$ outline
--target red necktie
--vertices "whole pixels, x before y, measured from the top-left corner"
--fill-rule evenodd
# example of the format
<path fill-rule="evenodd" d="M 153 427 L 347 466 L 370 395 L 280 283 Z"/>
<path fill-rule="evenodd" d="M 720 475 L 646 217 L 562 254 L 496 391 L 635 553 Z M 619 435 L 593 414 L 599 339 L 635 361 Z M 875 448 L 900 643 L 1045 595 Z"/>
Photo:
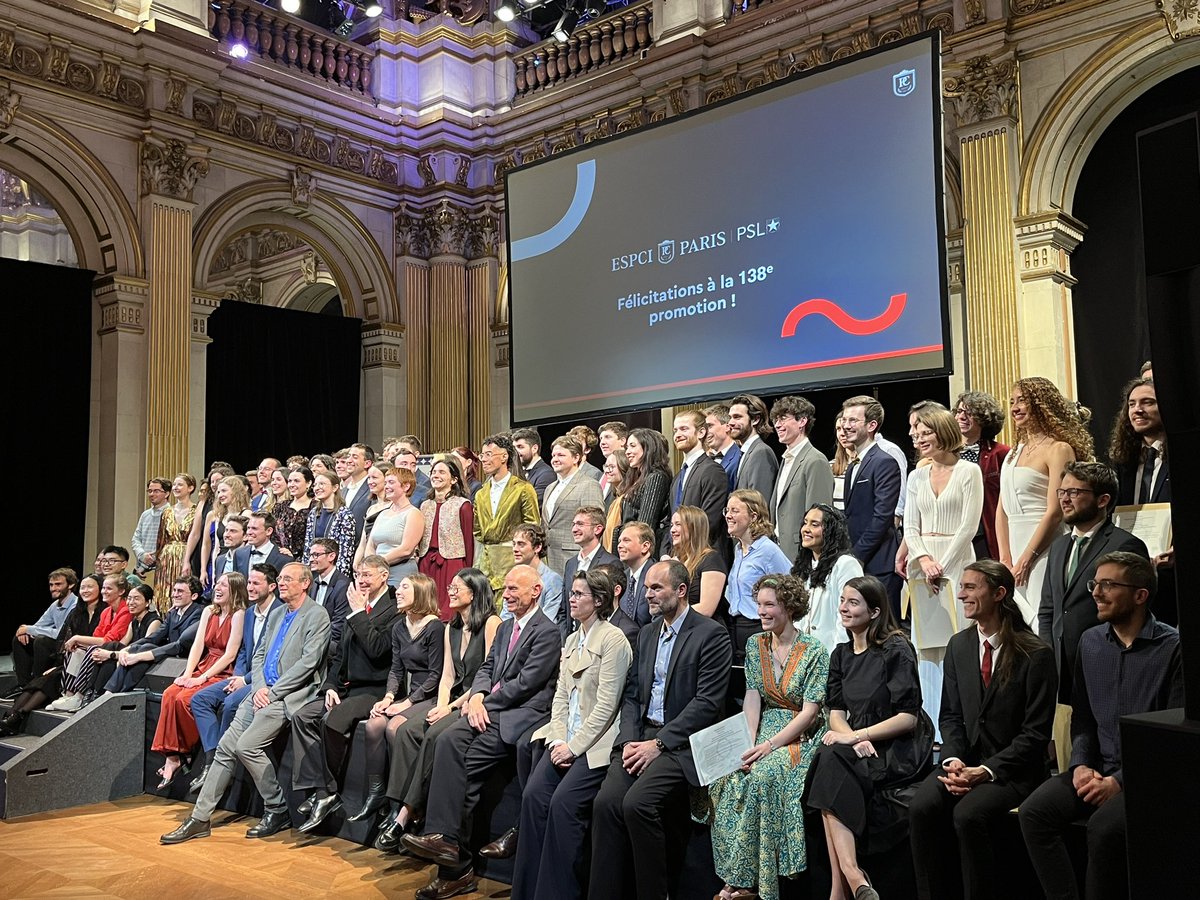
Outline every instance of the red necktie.
<path fill-rule="evenodd" d="M 989 686 L 992 678 L 993 660 L 993 648 L 990 641 L 985 640 L 984 643 L 981 671 L 982 678 L 985 689 Z"/>
<path fill-rule="evenodd" d="M 508 644 L 505 662 L 506 667 L 510 660 L 512 652 L 518 641 L 520 634 L 520 625 L 514 620 L 514 628 Z M 498 690 L 502 683 L 502 677 L 494 683 L 492 690 L 493 693 Z"/>

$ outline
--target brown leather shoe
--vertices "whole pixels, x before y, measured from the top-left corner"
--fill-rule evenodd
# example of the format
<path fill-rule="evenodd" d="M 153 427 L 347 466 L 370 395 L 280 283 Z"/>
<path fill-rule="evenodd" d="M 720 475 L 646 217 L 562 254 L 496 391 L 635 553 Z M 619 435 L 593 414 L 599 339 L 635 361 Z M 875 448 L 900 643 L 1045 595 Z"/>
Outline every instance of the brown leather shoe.
<path fill-rule="evenodd" d="M 476 886 L 476 879 L 472 868 L 468 868 L 460 877 L 452 879 L 446 879 L 436 876 L 429 884 L 415 892 L 416 900 L 442 900 L 474 891 Z"/>
<path fill-rule="evenodd" d="M 514 856 L 517 848 L 518 828 L 512 827 L 497 839 L 481 848 L 479 852 L 481 856 L 491 859 L 506 859 Z"/>
<path fill-rule="evenodd" d="M 421 835 L 405 834 L 402 839 L 403 845 L 416 856 L 447 867 L 458 867 L 463 861 L 460 857 L 458 845 L 444 839 L 443 835 L 439 834 Z"/>

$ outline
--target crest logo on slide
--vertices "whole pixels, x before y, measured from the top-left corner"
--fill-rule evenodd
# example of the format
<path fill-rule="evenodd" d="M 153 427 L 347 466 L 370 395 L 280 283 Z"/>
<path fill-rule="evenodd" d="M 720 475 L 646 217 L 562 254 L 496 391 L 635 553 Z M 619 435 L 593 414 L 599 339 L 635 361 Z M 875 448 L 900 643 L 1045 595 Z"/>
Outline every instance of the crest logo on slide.
<path fill-rule="evenodd" d="M 915 90 L 916 84 L 916 73 L 915 69 L 905 69 L 898 72 L 893 75 L 892 84 L 894 94 L 899 97 L 907 96 Z"/>
<path fill-rule="evenodd" d="M 670 263 L 674 259 L 675 253 L 675 244 L 674 240 L 668 239 L 660 242 L 658 249 L 659 261 L 664 264 Z"/>

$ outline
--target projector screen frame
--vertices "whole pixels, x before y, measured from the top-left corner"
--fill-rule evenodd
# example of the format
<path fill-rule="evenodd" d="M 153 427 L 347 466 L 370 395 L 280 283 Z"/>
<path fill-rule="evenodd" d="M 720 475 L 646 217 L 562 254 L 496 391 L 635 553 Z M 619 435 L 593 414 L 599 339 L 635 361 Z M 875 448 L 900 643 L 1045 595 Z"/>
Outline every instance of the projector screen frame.
<path fill-rule="evenodd" d="M 514 374 L 516 356 L 515 347 L 520 331 L 513 297 L 512 234 L 510 218 L 509 185 L 510 178 L 582 153 L 594 153 L 597 148 L 663 127 L 674 125 L 823 73 L 910 45 L 928 42 L 929 62 L 935 88 L 930 91 L 931 115 L 933 123 L 933 186 L 937 236 L 938 282 L 943 365 L 874 375 L 868 378 L 848 376 L 795 382 L 760 392 L 771 395 L 900 382 L 922 378 L 950 376 L 954 372 L 949 290 L 945 182 L 944 104 L 942 96 L 941 31 L 932 29 L 857 54 L 793 74 L 714 103 L 704 105 L 681 114 L 606 137 L 508 169 L 504 172 L 504 208 L 507 273 L 505 289 L 508 301 L 509 335 L 509 413 L 512 427 L 527 427 L 597 418 L 610 418 L 616 415 L 666 407 L 713 401 L 732 396 L 740 390 L 715 391 L 718 381 L 703 392 L 671 394 L 666 402 L 641 400 L 595 408 L 582 412 L 521 417 L 517 413 Z"/>

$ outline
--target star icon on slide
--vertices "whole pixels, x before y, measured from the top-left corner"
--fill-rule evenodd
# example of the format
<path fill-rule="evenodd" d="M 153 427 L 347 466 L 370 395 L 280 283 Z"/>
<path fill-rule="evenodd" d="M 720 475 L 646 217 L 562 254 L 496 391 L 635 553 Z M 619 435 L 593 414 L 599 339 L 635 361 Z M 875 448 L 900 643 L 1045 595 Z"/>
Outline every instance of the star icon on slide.
<path fill-rule="evenodd" d="M 768 232 L 775 232 L 779 229 L 780 223 L 779 218 L 772 218 L 767 224 Z"/>

